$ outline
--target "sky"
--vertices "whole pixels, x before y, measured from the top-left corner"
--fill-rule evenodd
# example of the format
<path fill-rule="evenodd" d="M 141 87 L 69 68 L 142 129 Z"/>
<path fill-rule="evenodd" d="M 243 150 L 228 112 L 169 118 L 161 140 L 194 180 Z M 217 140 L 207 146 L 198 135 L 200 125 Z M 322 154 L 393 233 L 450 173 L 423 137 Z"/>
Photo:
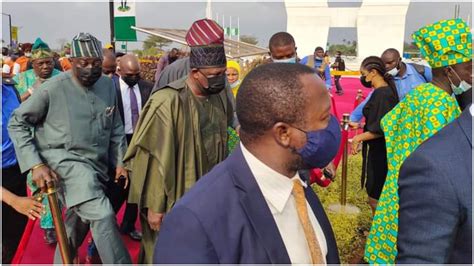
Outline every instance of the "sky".
<path fill-rule="evenodd" d="M 110 42 L 110 34 L 108 2 L 2 2 L 2 13 L 10 14 L 12 18 L 12 25 L 19 27 L 19 42 L 33 42 L 39 36 L 52 47 L 56 49 L 79 32 L 89 32 L 101 40 L 104 44 Z M 286 30 L 286 14 L 284 2 L 220 2 L 212 3 L 212 15 L 218 14 L 221 23 L 223 13 L 226 18 L 225 26 L 228 26 L 230 16 L 232 16 L 233 26 L 236 26 L 236 18 L 240 17 L 240 27 L 241 35 L 251 35 L 257 37 L 261 46 L 266 47 L 272 34 Z M 205 17 L 206 6 L 205 2 L 137 2 L 136 6 L 137 12 L 136 16 L 137 26 L 187 29 L 196 20 Z M 405 32 L 405 41 L 411 42 L 411 33 L 426 24 L 453 17 L 455 4 L 461 4 L 460 17 L 466 19 L 469 15 L 472 21 L 472 3 L 451 1 L 447 2 L 412 2 L 408 9 Z M 333 44 L 342 43 L 342 39 L 351 40 L 357 40 L 357 33 L 355 28 L 331 28 L 329 34 L 329 43 Z M 8 23 L 8 17 L 2 14 L 2 39 L 8 42 L 9 38 Z M 361 2 L 351 1 L 353 2 L 329 2 L 329 7 L 355 7 L 360 6 Z M 142 41 L 128 46 L 132 49 L 141 47 Z M 143 41 L 147 35 L 142 33 L 138 33 L 138 40 Z"/>

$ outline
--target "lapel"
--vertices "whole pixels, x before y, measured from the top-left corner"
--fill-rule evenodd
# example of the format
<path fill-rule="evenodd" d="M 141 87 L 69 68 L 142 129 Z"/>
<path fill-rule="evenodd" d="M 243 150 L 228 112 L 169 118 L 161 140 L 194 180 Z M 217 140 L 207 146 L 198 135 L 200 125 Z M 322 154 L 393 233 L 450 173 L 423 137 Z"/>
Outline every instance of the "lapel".
<path fill-rule="evenodd" d="M 336 242 L 332 228 L 325 212 L 320 202 L 312 188 L 308 185 L 305 189 L 305 195 L 307 200 L 313 211 L 313 212 L 317 219 L 324 233 L 326 239 L 328 251 L 326 258 L 327 264 L 340 264 L 339 256 Z"/>
<path fill-rule="evenodd" d="M 118 75 L 114 74 L 112 77 L 112 80 L 116 89 L 117 98 L 117 102 L 119 111 L 123 125 L 125 125 L 124 118 L 123 100 L 122 99 L 120 85 L 120 80 L 119 82 L 120 77 Z"/>
<path fill-rule="evenodd" d="M 258 241 L 265 250 L 268 258 L 271 264 L 290 264 L 291 262 L 285 246 L 270 210 L 246 161 L 242 153 L 240 146 L 238 146 L 235 151 L 231 154 L 229 158 L 232 178 L 235 185 L 239 191 L 241 205 L 257 236 Z"/>
<path fill-rule="evenodd" d="M 473 118 L 470 112 L 470 106 L 467 106 L 457 121 L 461 129 L 465 135 L 471 146 L 472 149 L 472 124 Z"/>
<path fill-rule="evenodd" d="M 151 90 L 152 88 L 152 84 L 140 79 L 138 83 L 138 85 L 142 101 L 141 102 L 141 107 L 142 109 L 145 105 L 150 95 Z"/>

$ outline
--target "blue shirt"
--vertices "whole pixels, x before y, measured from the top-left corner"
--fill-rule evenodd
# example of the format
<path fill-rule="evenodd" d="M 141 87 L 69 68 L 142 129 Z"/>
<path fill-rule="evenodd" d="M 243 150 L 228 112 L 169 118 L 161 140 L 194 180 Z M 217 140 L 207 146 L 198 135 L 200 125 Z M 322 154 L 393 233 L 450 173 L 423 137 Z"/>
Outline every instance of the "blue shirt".
<path fill-rule="evenodd" d="M 432 72 L 430 67 L 424 66 L 425 70 L 423 76 L 418 72 L 412 64 L 406 62 L 406 71 L 402 77 L 396 76 L 394 78 L 395 83 L 400 102 L 404 98 L 406 94 L 419 85 L 424 83 L 431 82 L 432 78 Z M 371 92 L 364 101 L 359 104 L 353 111 L 350 116 L 350 121 L 355 122 L 359 122 L 363 116 L 362 111 L 366 104 L 373 92 Z"/>
<path fill-rule="evenodd" d="M 2 168 L 6 168 L 17 164 L 17 161 L 13 144 L 8 134 L 7 126 L 12 113 L 20 104 L 16 93 L 15 92 L 15 86 L 11 85 L 2 84 Z"/>
<path fill-rule="evenodd" d="M 331 81 L 330 69 L 329 65 L 327 65 L 324 72 L 325 78 L 326 87 L 328 90 L 332 88 Z M 323 61 L 324 60 L 314 59 L 314 68 L 318 73 L 318 70 L 317 69 L 322 65 Z M 308 61 L 309 56 L 307 56 L 303 58 L 299 63 L 305 65 L 309 62 Z"/>

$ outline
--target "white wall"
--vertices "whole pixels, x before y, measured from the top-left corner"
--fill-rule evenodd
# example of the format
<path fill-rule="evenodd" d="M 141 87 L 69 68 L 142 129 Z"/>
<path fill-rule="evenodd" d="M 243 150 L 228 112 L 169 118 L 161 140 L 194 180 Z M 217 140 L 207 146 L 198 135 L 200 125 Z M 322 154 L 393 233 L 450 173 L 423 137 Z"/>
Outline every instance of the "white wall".
<path fill-rule="evenodd" d="M 406 16 L 410 0 L 396 0 L 389 2 L 382 0 L 364 0 L 360 8 L 329 8 L 326 0 L 307 1 L 303 0 L 286 0 L 285 3 L 287 14 L 287 32 L 293 35 L 298 49 L 297 51 L 300 58 L 313 53 L 315 47 L 320 46 L 324 48 L 326 47 L 330 27 L 356 27 L 358 36 L 358 61 L 362 60 L 366 57 L 372 55 L 380 56 L 383 51 L 388 48 L 395 48 L 402 52 L 405 32 L 405 24 Z"/>

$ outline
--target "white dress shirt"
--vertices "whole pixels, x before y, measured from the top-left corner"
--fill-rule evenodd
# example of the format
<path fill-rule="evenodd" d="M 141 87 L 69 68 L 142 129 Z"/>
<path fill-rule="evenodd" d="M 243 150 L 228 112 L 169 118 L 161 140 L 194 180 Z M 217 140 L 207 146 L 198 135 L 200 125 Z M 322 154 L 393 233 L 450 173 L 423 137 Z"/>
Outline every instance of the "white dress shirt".
<path fill-rule="evenodd" d="M 131 111 L 130 96 L 130 89 L 128 85 L 122 80 L 124 79 L 119 78 L 120 87 L 124 112 L 125 134 L 133 134 L 132 117 Z M 137 83 L 133 88 L 133 90 L 136 96 L 139 111 L 139 115 L 141 113 L 142 105 L 142 101 L 140 91 Z"/>
<path fill-rule="evenodd" d="M 272 169 L 259 160 L 246 149 L 241 142 L 241 148 L 245 159 L 263 195 L 272 214 L 284 243 L 292 264 L 312 264 L 312 261 L 309 249 L 305 236 L 303 227 L 300 222 L 297 211 L 294 197 L 292 193 L 294 180 L 300 180 L 303 186 L 307 186 L 300 178 L 297 172 L 293 178 L 289 178 Z M 326 261 L 327 249 L 327 245 L 324 233 L 309 204 L 307 202 L 308 215 L 314 230 L 320 246 L 324 261 Z"/>

